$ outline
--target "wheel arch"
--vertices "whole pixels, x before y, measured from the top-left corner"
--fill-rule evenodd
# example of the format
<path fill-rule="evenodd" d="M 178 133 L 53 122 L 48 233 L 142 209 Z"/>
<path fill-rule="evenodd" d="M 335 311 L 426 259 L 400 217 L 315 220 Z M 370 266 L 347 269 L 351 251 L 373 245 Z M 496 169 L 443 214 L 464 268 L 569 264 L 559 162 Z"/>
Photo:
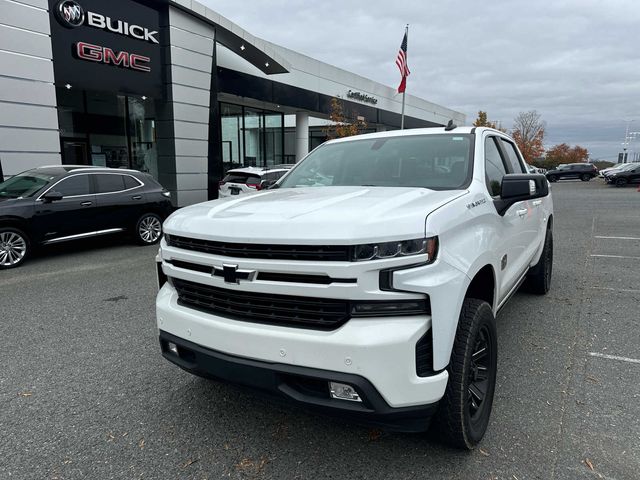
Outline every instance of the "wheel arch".
<path fill-rule="evenodd" d="M 465 294 L 465 298 L 473 298 L 485 301 L 491 306 L 492 310 L 494 310 L 496 295 L 496 281 L 495 270 L 491 264 L 486 264 L 479 269 L 472 278 Z"/>
<path fill-rule="evenodd" d="M 28 223 L 25 219 L 19 217 L 9 216 L 0 216 L 0 227 L 11 227 L 16 228 L 21 230 L 31 238 L 32 237 L 32 233 Z"/>

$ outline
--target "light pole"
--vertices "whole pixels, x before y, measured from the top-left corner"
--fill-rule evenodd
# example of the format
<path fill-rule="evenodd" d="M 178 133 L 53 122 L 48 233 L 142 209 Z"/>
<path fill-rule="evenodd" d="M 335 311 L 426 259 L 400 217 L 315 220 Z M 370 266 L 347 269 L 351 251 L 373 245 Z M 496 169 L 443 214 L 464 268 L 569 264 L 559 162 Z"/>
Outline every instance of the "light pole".
<path fill-rule="evenodd" d="M 627 136 L 626 137 L 626 142 L 628 148 L 630 142 L 640 137 L 640 133 L 639 131 L 635 131 L 633 132 L 629 132 Z M 634 158 L 630 161 L 633 162 L 637 161 L 635 157 L 638 155 L 632 150 L 632 151 L 628 153 L 633 153 Z M 631 162 L 626 162 L 629 163 Z"/>
<path fill-rule="evenodd" d="M 629 137 L 629 127 L 630 123 L 634 121 L 633 119 L 626 121 L 626 125 L 625 136 L 623 144 L 623 151 L 622 162 L 620 163 L 626 163 L 627 157 L 627 151 L 629 143 L 630 138 Z"/>

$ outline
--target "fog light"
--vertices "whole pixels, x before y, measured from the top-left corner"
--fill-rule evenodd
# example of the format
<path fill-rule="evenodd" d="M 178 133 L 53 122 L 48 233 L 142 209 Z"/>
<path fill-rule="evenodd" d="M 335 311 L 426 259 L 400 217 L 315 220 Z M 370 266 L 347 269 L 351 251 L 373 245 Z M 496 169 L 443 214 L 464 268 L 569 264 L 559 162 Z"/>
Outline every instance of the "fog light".
<path fill-rule="evenodd" d="M 169 341 L 168 346 L 169 351 L 178 356 L 178 349 L 176 344 Z"/>
<path fill-rule="evenodd" d="M 362 400 L 356 390 L 351 386 L 347 384 L 340 383 L 334 382 L 329 382 L 330 394 L 332 398 L 349 401 L 362 402 Z"/>

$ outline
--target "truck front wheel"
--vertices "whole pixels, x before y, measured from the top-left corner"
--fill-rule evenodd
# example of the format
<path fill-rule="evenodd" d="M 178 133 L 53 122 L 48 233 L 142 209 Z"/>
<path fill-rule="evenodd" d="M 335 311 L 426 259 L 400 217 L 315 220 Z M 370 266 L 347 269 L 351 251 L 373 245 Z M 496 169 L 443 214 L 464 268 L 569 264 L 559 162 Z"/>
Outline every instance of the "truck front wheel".
<path fill-rule="evenodd" d="M 445 441 L 455 447 L 465 449 L 473 449 L 483 437 L 487 428 L 492 407 L 496 381 L 497 359 L 497 335 L 494 315 L 488 303 L 477 299 L 468 298 L 464 301 L 460 315 L 450 362 L 447 368 L 449 378 L 445 393 L 440 402 L 438 414 L 434 420 L 434 426 Z"/>

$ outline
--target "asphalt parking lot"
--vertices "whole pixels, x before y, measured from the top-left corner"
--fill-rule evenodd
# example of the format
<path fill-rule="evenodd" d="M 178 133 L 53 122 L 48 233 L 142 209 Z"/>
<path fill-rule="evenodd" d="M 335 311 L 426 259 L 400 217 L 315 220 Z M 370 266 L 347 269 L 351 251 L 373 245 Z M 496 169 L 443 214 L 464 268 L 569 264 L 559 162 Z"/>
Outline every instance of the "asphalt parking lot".
<path fill-rule="evenodd" d="M 159 354 L 153 306 L 156 288 L 153 260 L 157 247 L 136 247 L 119 240 L 102 240 L 98 245 L 85 243 L 50 249 L 16 270 L 0 272 L 0 478 L 20 479 L 193 478 L 336 478 L 576 479 L 638 479 L 640 470 L 640 195 L 635 188 L 613 188 L 598 181 L 553 183 L 556 213 L 554 277 L 550 294 L 543 298 L 519 292 L 498 317 L 499 347 L 499 374 L 491 425 L 481 446 L 470 454 L 443 447 L 433 435 L 389 434 L 320 417 L 273 403 L 236 388 L 193 377 L 165 361 Z"/>

